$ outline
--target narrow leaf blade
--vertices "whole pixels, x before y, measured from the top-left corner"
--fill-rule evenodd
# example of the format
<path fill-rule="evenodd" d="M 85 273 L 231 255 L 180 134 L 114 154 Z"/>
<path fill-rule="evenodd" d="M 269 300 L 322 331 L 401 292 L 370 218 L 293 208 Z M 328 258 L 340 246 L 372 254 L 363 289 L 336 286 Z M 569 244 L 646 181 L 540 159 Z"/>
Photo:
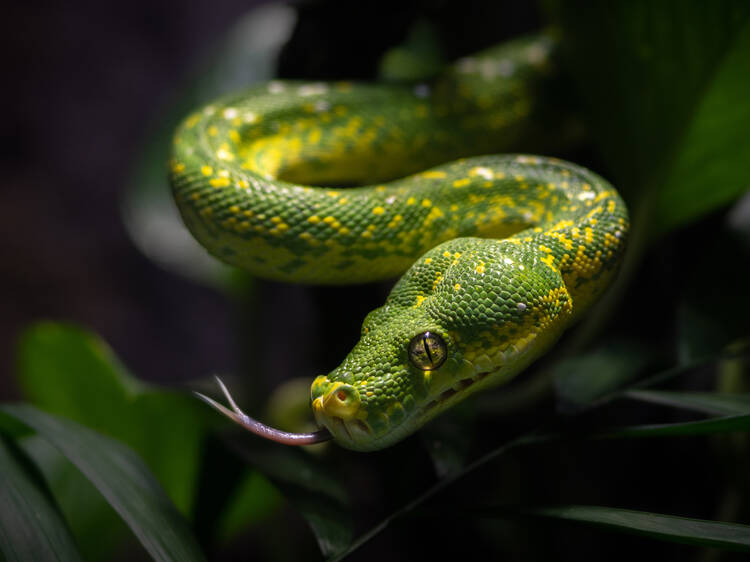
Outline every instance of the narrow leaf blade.
<path fill-rule="evenodd" d="M 571 505 L 535 509 L 527 512 L 539 516 L 589 523 L 621 531 L 644 535 L 663 540 L 750 552 L 750 526 L 739 524 L 696 519 L 616 508 L 597 506 Z"/>
<path fill-rule="evenodd" d="M 62 323 L 42 322 L 31 326 L 21 335 L 17 356 L 17 376 L 25 397 L 35 406 L 54 415 L 64 417 L 124 443 L 135 451 L 146 463 L 163 484 L 169 495 L 183 514 L 189 513 L 192 507 L 202 444 L 206 429 L 217 420 L 196 400 L 186 394 L 148 386 L 129 373 L 105 341 L 95 334 L 76 326 Z"/>
<path fill-rule="evenodd" d="M 741 431 L 750 431 L 750 415 L 740 415 L 738 416 L 727 416 L 711 419 L 669 424 L 650 424 L 629 426 L 616 429 L 601 436 L 605 438 L 661 437 L 670 436 L 690 436 Z"/>
<path fill-rule="evenodd" d="M 728 416 L 750 414 L 750 394 L 744 393 L 722 393 L 688 392 L 656 391 L 650 390 L 632 390 L 625 393 L 625 397 L 637 400 L 717 415 Z"/>
<path fill-rule="evenodd" d="M 4 439 L 0 439 L 0 537 L 0 552 L 8 562 L 25 562 L 30 560 L 41 561 L 54 560 L 75 562 L 81 559 L 67 526 L 51 500 L 33 479 L 19 457 L 19 452 Z"/>
<path fill-rule="evenodd" d="M 279 490 L 286 499 L 300 512 L 311 528 L 323 555 L 328 558 L 337 556 L 344 552 L 352 543 L 353 529 L 346 491 L 336 479 L 319 464 L 302 452 L 292 448 L 254 448 L 243 446 L 235 442 L 229 442 L 231 446 L 253 466 L 263 473 Z"/>
<path fill-rule="evenodd" d="M 94 485 L 120 515 L 153 558 L 160 561 L 183 561 L 204 560 L 203 556 L 185 521 L 180 515 L 159 483 L 143 462 L 132 450 L 117 442 L 68 420 L 55 417 L 24 404 L 2 404 L 0 411 L 23 422 L 47 439 L 75 465 Z"/>

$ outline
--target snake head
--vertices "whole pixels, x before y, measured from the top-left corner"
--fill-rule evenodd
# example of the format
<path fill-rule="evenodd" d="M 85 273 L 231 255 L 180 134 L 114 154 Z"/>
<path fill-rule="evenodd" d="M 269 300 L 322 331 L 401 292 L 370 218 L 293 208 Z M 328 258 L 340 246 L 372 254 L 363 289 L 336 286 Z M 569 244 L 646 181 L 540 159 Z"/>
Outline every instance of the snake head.
<path fill-rule="evenodd" d="M 318 424 L 329 431 L 338 444 L 351 449 L 364 451 L 384 448 L 402 439 L 419 428 L 429 419 L 444 409 L 435 398 L 461 379 L 461 372 L 472 371 L 471 366 L 461 359 L 460 347 L 456 341 L 456 335 L 422 311 L 411 309 L 404 310 L 382 307 L 372 313 L 365 322 L 362 337 L 339 367 L 328 374 L 317 377 L 311 387 L 312 410 Z"/>
<path fill-rule="evenodd" d="M 271 428 L 249 417 L 236 406 L 225 388 L 221 385 L 230 409 L 200 394 L 202 399 L 237 423 L 259 435 L 282 443 L 302 445 L 315 443 L 332 438 L 342 447 L 363 451 L 380 449 L 397 442 L 416 431 L 435 416 L 479 390 L 508 381 L 553 344 L 570 318 L 571 310 L 570 298 L 557 273 L 544 262 L 538 268 L 535 259 L 514 246 L 495 245 L 488 248 L 477 239 L 463 238 L 442 244 L 430 251 L 400 279 L 383 306 L 370 313 L 364 323 L 360 339 L 341 364 L 329 374 L 316 377 L 311 388 L 312 410 L 320 429 L 310 434 L 291 434 Z"/>
<path fill-rule="evenodd" d="M 465 238 L 439 245 L 424 256 L 397 283 L 383 307 L 371 312 L 365 320 L 360 339 L 342 363 L 331 373 L 317 377 L 311 387 L 312 409 L 318 424 L 329 431 L 338 444 L 354 450 L 373 450 L 389 446 L 417 430 L 434 417 L 479 390 L 508 381 L 554 343 L 570 313 L 570 300 L 557 274 L 545 265 L 534 267 L 533 259 L 512 247 L 495 246 L 489 249 L 477 239 Z"/>

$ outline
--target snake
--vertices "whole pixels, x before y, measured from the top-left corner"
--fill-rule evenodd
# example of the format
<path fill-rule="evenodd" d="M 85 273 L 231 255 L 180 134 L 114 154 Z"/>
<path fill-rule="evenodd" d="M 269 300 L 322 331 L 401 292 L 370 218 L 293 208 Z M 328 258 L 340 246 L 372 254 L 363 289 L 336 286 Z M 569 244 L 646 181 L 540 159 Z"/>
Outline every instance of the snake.
<path fill-rule="evenodd" d="M 533 137 L 548 77 L 555 65 L 556 41 L 545 34 L 517 38 L 452 63 L 431 80 L 414 83 L 319 82 L 275 80 L 226 96 L 193 112 L 184 119 L 174 137 L 168 175 L 173 195 L 185 225 L 206 250 L 221 260 L 264 278 L 285 282 L 337 285 L 398 278 L 384 304 L 366 315 L 358 342 L 337 368 L 312 380 L 310 395 L 311 410 L 319 430 L 298 434 L 270 427 L 242 412 L 219 379 L 228 407 L 204 395 L 198 396 L 244 428 L 281 443 L 304 445 L 331 439 L 348 450 L 369 451 L 387 447 L 409 436 L 440 413 L 480 391 L 507 383 L 555 345 L 560 336 L 597 300 L 615 278 L 626 246 L 629 224 L 627 206 L 611 184 L 589 169 L 557 158 L 505 152 Z"/>

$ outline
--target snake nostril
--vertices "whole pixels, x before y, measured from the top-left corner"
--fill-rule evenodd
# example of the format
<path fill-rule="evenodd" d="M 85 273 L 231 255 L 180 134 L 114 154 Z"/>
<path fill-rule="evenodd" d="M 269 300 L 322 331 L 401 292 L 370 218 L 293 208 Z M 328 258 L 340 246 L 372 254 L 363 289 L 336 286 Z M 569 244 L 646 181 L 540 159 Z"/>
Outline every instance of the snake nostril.
<path fill-rule="evenodd" d="M 322 397 L 320 405 L 322 409 L 327 415 L 341 417 L 347 420 L 352 419 L 360 407 L 360 400 L 358 391 L 350 385 L 341 383 L 337 383 Z"/>

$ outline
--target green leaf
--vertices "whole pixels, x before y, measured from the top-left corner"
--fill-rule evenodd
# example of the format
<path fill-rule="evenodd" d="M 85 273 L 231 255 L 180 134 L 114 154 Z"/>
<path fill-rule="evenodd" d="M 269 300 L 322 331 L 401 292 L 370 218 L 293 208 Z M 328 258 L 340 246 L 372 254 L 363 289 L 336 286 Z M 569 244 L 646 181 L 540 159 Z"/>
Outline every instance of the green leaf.
<path fill-rule="evenodd" d="M 280 491 L 285 498 L 296 508 L 309 524 L 317 540 L 320 549 L 324 556 L 333 557 L 342 554 L 351 543 L 353 534 L 352 518 L 349 512 L 347 494 L 341 484 L 324 467 L 308 454 L 297 449 L 274 447 L 258 449 L 234 443 L 232 447 L 253 466 L 262 472 Z"/>
<path fill-rule="evenodd" d="M 428 424 L 419 433 L 420 440 L 431 458 L 437 477 L 442 478 L 459 471 L 465 466 L 473 440 L 471 436 L 475 434 L 474 430 L 476 425 L 478 410 L 478 405 L 464 401 Z"/>
<path fill-rule="evenodd" d="M 95 335 L 74 326 L 47 322 L 34 325 L 25 331 L 20 338 L 17 361 L 18 379 L 24 395 L 37 406 L 53 414 L 66 417 L 118 440 L 133 448 L 150 467 L 182 514 L 197 516 L 196 503 L 204 445 L 207 435 L 224 422 L 191 395 L 153 388 L 134 378 L 116 358 L 107 344 Z M 61 467 L 43 466 L 63 511 L 69 518 L 74 534 L 87 551 L 93 537 L 117 537 L 121 529 L 106 526 L 113 518 L 106 515 L 96 519 L 94 525 L 89 524 L 89 513 L 102 512 L 102 506 L 95 507 L 84 495 L 73 493 L 78 484 L 66 478 L 56 479 L 53 473 Z M 256 479 L 255 491 L 265 492 L 245 499 L 249 503 L 246 509 L 233 511 L 232 528 L 236 529 L 252 521 L 261 519 L 278 505 L 276 495 Z M 96 540 L 95 547 L 104 547 L 108 541 Z M 110 551 L 94 558 L 112 556 Z"/>
<path fill-rule="evenodd" d="M 145 388 L 142 383 L 131 376 L 117 359 L 108 345 L 92 333 L 72 325 L 49 322 L 41 322 L 30 327 L 20 335 L 17 354 L 16 369 L 20 386 L 24 396 L 42 409 L 73 419 L 101 431 L 107 426 L 111 434 L 127 434 L 130 420 L 119 416 L 117 405 L 125 401 L 132 403 L 139 392 Z"/>
<path fill-rule="evenodd" d="M 123 521 L 85 476 L 72 463 L 44 438 L 35 433 L 17 441 L 18 444 L 41 472 L 72 533 L 83 560 L 106 560 L 112 558 L 116 549 L 123 547 L 125 541 L 133 542 L 134 538 Z"/>
<path fill-rule="evenodd" d="M 8 562 L 47 561 L 76 561 L 81 559 L 66 524 L 46 490 L 40 489 L 39 478 L 35 481 L 29 468 L 29 460 L 23 457 L 21 452 L 4 438 L 0 437 L 0 526 L 0 551 Z"/>
<path fill-rule="evenodd" d="M 634 341 L 616 341 L 576 357 L 563 359 L 554 366 L 555 385 L 558 398 L 564 406 L 578 407 L 588 404 L 601 397 L 612 392 L 638 377 L 652 359 L 652 350 Z"/>
<path fill-rule="evenodd" d="M 148 464 L 166 488 L 170 496 L 184 514 L 189 513 L 192 505 L 202 441 L 209 428 L 217 421 L 193 396 L 150 388 L 130 375 L 102 339 L 75 326 L 53 323 L 39 323 L 22 333 L 18 350 L 17 369 L 19 383 L 25 397 L 38 407 L 53 414 L 65 417 L 117 439 L 132 447 Z"/>
<path fill-rule="evenodd" d="M 750 64 L 750 4 L 741 0 L 718 0 L 714 2 L 652 2 L 645 0 L 592 3 L 581 1 L 556 2 L 553 17 L 561 27 L 565 64 L 573 78 L 597 147 L 602 151 L 612 179 L 631 203 L 649 201 L 650 218 L 637 214 L 653 237 L 695 220 L 750 188 L 744 169 L 750 155 L 750 140 L 745 133 L 750 127 L 750 106 L 747 87 L 747 69 Z"/>
<path fill-rule="evenodd" d="M 632 390 L 624 393 L 624 397 L 642 401 L 702 412 L 710 414 L 726 416 L 750 414 L 750 394 L 691 392 L 655 391 L 641 390 Z"/>
<path fill-rule="evenodd" d="M 443 67 L 438 33 L 433 24 L 426 20 L 418 20 L 412 27 L 407 37 L 403 43 L 393 47 L 384 54 L 379 65 L 379 77 L 385 81 L 413 81 L 426 80 L 436 75 Z"/>
<path fill-rule="evenodd" d="M 193 509 L 192 522 L 197 538 L 207 551 L 211 551 L 215 546 L 227 543 L 252 523 L 263 521 L 279 507 L 283 500 L 278 490 L 256 470 L 250 470 L 235 453 L 227 448 L 225 443 L 216 436 L 212 435 L 204 442 L 197 497 Z"/>
<path fill-rule="evenodd" d="M 262 521 L 271 512 L 281 504 L 281 496 L 278 490 L 263 476 L 257 471 L 251 470 L 246 472 L 233 492 L 230 501 L 218 523 L 218 542 L 226 542 L 238 535 L 248 524 L 258 521 Z"/>
<path fill-rule="evenodd" d="M 558 437 L 556 434 L 552 436 L 543 434 L 530 433 L 512 440 L 498 447 L 457 471 L 451 473 L 413 498 L 391 513 L 374 526 L 350 543 L 347 548 L 331 558 L 332 562 L 341 560 L 354 552 L 379 534 L 396 520 L 410 513 L 423 505 L 429 500 L 471 473 L 493 461 L 508 452 L 522 446 L 545 442 Z"/>
<path fill-rule="evenodd" d="M 472 430 L 473 419 L 468 420 L 459 416 L 447 415 L 443 418 L 439 418 L 420 432 L 420 439 L 429 454 L 438 477 L 442 478 L 459 471 L 465 464 L 471 439 L 467 438 L 466 432 Z"/>
<path fill-rule="evenodd" d="M 750 552 L 750 526 L 740 524 L 710 521 L 615 508 L 596 506 L 570 505 L 529 510 L 525 512 L 533 515 L 588 523 L 612 529 L 651 537 L 662 540 Z"/>
<path fill-rule="evenodd" d="M 448 475 L 382 520 L 382 521 L 360 536 L 342 553 L 334 559 L 340 559 L 358 549 L 376 536 L 397 519 L 413 511 L 444 490 L 478 469 L 487 465 L 506 453 L 519 447 L 555 441 L 566 437 L 565 433 L 553 432 L 539 432 L 526 434 L 496 448 L 458 471 Z M 684 423 L 657 425 L 640 425 L 616 429 L 604 434 L 594 435 L 599 438 L 617 438 L 675 436 L 685 436 L 750 430 L 750 415 L 740 415 Z M 638 383 L 637 386 L 643 387 L 667 381 L 686 374 L 697 368 L 716 361 L 716 358 L 704 358 L 687 365 L 681 365 L 656 374 Z M 614 392 L 606 397 L 607 401 L 622 396 L 624 392 Z M 590 405 L 582 410 L 590 409 L 594 405 Z M 601 399 L 596 405 L 604 403 Z"/>
<path fill-rule="evenodd" d="M 50 415 L 24 404 L 0 404 L 0 411 L 22 422 L 47 439 L 79 469 L 93 484 L 125 521 L 154 560 L 173 561 L 203 560 L 203 556 L 185 521 L 180 515 L 157 480 L 140 458 L 130 449 L 120 443 L 70 421 Z"/>
<path fill-rule="evenodd" d="M 598 436 L 605 438 L 661 437 L 668 436 L 692 436 L 750 430 L 750 415 L 727 416 L 703 420 L 670 424 L 648 424 L 629 426 L 615 429 Z"/>
<path fill-rule="evenodd" d="M 714 68 L 713 73 L 693 112 L 692 118 L 682 135 L 667 181 L 659 191 L 655 210 L 663 232 L 686 223 L 732 200 L 750 188 L 750 179 L 743 169 L 750 158 L 750 137 L 746 134 L 750 123 L 750 90 L 747 75 L 750 64 L 750 22 L 746 22 L 730 39 L 731 43 Z"/>
<path fill-rule="evenodd" d="M 750 293 L 747 289 L 747 275 L 742 273 L 742 264 L 750 263 L 750 249 L 738 239 L 737 235 L 726 228 L 717 228 L 708 241 L 702 242 L 700 251 L 696 252 L 692 266 L 693 274 L 685 276 L 685 286 L 679 295 L 676 321 L 677 351 L 680 362 L 685 363 L 699 358 L 713 355 L 727 348 L 734 342 L 750 336 L 750 325 L 747 320 L 750 313 Z"/>

